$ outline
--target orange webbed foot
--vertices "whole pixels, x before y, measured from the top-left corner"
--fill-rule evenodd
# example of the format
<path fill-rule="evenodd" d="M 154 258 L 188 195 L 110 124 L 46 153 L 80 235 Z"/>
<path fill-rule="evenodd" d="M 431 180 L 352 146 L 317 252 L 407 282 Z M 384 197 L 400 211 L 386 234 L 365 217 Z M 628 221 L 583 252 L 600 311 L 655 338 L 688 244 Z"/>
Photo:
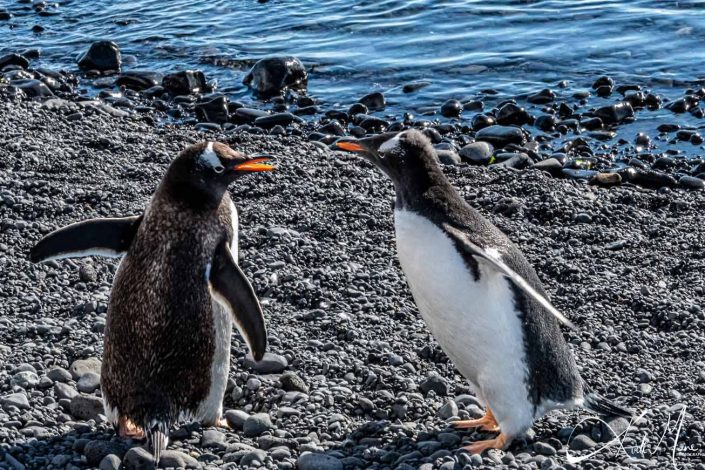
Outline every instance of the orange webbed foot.
<path fill-rule="evenodd" d="M 474 442 L 471 444 L 462 448 L 472 454 L 481 454 L 485 451 L 491 449 L 503 449 L 507 444 L 507 436 L 501 432 L 497 437 L 493 439 Z"/>
<path fill-rule="evenodd" d="M 470 420 L 455 421 L 450 424 L 456 429 L 461 429 L 478 428 L 481 430 L 489 432 L 498 432 L 500 428 L 489 407 L 487 407 L 486 414 L 482 418 Z"/>

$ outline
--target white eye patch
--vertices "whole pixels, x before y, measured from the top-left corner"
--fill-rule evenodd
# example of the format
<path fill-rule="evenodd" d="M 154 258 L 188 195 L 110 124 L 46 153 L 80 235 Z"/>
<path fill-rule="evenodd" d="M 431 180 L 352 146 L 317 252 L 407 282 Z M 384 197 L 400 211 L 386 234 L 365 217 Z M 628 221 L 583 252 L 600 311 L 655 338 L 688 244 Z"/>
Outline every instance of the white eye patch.
<path fill-rule="evenodd" d="M 223 166 L 213 148 L 213 142 L 208 142 L 206 149 L 202 152 L 199 158 L 200 162 L 205 166 L 209 167 L 217 171 L 219 168 L 222 173 Z"/>
<path fill-rule="evenodd" d="M 385 153 L 399 147 L 400 143 L 400 139 L 402 134 L 401 132 L 392 138 L 384 142 L 378 149 L 378 153 Z"/>

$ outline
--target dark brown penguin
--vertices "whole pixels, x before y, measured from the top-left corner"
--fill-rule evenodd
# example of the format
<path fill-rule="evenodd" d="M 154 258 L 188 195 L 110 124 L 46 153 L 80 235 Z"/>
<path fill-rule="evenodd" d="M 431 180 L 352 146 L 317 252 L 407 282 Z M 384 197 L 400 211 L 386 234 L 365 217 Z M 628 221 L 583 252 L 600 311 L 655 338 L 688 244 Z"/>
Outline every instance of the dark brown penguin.
<path fill-rule="evenodd" d="M 206 142 L 189 147 L 174 160 L 142 216 L 112 219 L 96 219 L 74 224 L 49 234 L 32 249 L 31 258 L 34 262 L 89 255 L 124 256 L 114 279 L 107 316 L 101 384 L 106 415 L 122 436 L 148 437 L 157 460 L 167 444 L 169 427 L 178 421 L 197 420 L 206 425 L 225 425 L 221 415 L 229 368 L 231 322 L 235 322 L 256 360 L 263 356 L 266 346 L 266 331 L 260 306 L 253 289 L 237 265 L 238 233 L 237 212 L 226 189 L 239 175 L 273 169 L 260 158 L 249 158 L 221 143 Z"/>

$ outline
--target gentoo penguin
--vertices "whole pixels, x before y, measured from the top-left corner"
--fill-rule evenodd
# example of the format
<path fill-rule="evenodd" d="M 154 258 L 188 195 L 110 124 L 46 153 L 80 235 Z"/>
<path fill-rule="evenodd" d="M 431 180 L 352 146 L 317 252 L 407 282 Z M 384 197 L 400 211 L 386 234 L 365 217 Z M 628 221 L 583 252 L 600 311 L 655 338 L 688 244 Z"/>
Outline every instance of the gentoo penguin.
<path fill-rule="evenodd" d="M 536 273 L 519 249 L 505 235 L 465 201 L 445 177 L 429 140 L 419 130 L 408 131 L 337 143 L 337 148 L 362 154 L 393 181 L 396 192 L 394 215 L 398 257 L 417 307 L 434 337 L 462 375 L 469 381 L 486 407 L 486 415 L 479 419 L 454 422 L 455 428 L 478 428 L 500 434 L 494 439 L 476 442 L 464 448 L 473 454 L 492 448 L 506 448 L 513 439 L 528 430 L 536 419 L 552 409 L 583 407 L 598 413 L 629 416 L 630 412 L 591 391 L 579 375 L 573 356 L 559 328 L 559 322 L 571 323 L 551 305 Z"/>
<path fill-rule="evenodd" d="M 250 158 L 222 143 L 206 142 L 187 147 L 171 164 L 143 214 L 135 217 L 94 219 L 67 226 L 46 236 L 32 249 L 30 257 L 33 262 L 93 255 L 123 257 L 115 276 L 108 307 L 101 378 L 101 387 L 106 416 L 122 437 L 147 437 L 157 461 L 167 445 L 170 425 L 185 420 L 197 420 L 206 425 L 227 426 L 222 417 L 222 403 L 228 379 L 232 323 L 236 325 L 256 360 L 262 359 L 266 346 L 266 330 L 260 305 L 253 289 L 238 265 L 238 222 L 236 209 L 227 191 L 228 185 L 243 175 L 273 169 L 265 161 L 268 157 Z"/>

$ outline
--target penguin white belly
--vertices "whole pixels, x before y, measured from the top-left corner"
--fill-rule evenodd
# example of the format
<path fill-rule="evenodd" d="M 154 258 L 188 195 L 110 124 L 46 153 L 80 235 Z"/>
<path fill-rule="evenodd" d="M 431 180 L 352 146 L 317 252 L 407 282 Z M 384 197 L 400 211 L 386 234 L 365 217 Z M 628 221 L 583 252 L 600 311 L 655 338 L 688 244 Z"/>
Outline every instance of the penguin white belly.
<path fill-rule="evenodd" d="M 442 230 L 428 219 L 410 211 L 395 210 L 395 222 L 398 256 L 417 307 L 434 337 L 462 375 L 471 382 L 480 396 L 490 406 L 504 433 L 515 435 L 530 427 L 533 421 L 534 406 L 529 402 L 526 383 L 527 370 L 521 323 L 513 301 L 513 293 L 507 281 L 503 276 L 480 265 L 480 279 L 476 281 L 453 242 Z"/>
<path fill-rule="evenodd" d="M 232 320 L 231 315 L 224 303 L 219 300 L 215 292 L 211 289 L 213 311 L 215 350 L 210 372 L 211 386 L 207 398 L 199 405 L 196 415 L 197 420 L 208 425 L 215 425 L 222 416 L 223 399 L 226 391 L 229 374 L 231 340 L 232 332 Z M 231 221 L 233 229 L 233 238 L 230 248 L 232 255 L 237 263 L 238 257 L 238 213 L 232 201 L 230 205 L 231 213 Z M 210 263 L 205 274 L 207 282 L 210 276 Z"/>

